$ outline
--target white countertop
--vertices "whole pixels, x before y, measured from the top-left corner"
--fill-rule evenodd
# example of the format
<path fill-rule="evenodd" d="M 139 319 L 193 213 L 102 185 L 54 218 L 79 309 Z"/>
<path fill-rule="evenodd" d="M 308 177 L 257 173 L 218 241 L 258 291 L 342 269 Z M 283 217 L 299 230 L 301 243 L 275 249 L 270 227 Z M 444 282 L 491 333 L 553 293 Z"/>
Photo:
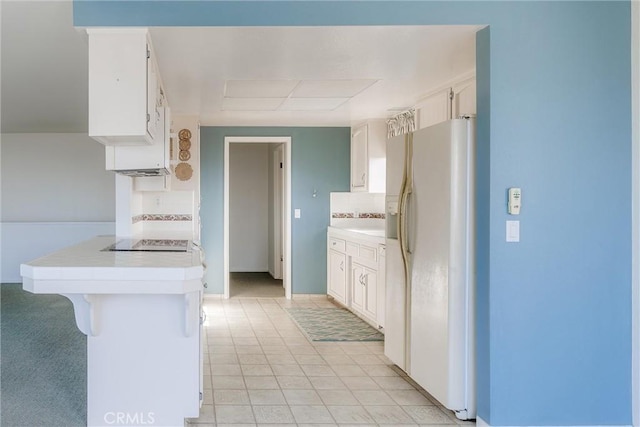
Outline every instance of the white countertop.
<path fill-rule="evenodd" d="M 203 272 L 201 253 L 197 248 L 190 252 L 119 252 L 101 251 L 121 239 L 114 236 L 99 236 L 82 243 L 63 249 L 21 265 L 21 272 L 24 290 L 36 293 L 184 293 L 200 289 Z"/>
<path fill-rule="evenodd" d="M 371 228 L 347 227 L 343 227 L 329 226 L 328 228 L 330 232 L 342 234 L 353 237 L 359 238 L 363 238 L 370 241 L 381 244 L 385 244 L 385 230 L 380 228 Z"/>

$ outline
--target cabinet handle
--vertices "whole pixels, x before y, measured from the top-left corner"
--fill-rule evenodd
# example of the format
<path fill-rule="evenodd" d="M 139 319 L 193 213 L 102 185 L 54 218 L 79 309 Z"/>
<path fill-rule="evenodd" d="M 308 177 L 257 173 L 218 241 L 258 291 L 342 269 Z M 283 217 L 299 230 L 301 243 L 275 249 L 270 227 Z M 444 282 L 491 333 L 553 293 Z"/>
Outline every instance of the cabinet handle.
<path fill-rule="evenodd" d="M 341 271 L 344 271 L 344 261 L 341 261 L 341 263 L 339 267 Z"/>
<path fill-rule="evenodd" d="M 362 178 L 361 179 L 362 183 L 365 183 L 365 180 L 366 172 L 362 174 Z"/>

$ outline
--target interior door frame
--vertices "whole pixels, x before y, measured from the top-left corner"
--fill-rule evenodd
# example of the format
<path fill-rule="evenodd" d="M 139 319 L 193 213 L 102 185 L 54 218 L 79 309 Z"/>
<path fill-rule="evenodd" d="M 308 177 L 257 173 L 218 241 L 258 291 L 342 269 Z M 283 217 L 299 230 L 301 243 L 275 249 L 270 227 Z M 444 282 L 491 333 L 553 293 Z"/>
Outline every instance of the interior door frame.
<path fill-rule="evenodd" d="M 230 256 L 229 245 L 229 197 L 230 193 L 229 180 L 230 164 L 229 159 L 230 143 L 269 143 L 284 144 L 284 160 L 283 164 L 284 180 L 284 237 L 283 241 L 284 247 L 284 258 L 283 281 L 286 299 L 291 299 L 292 290 L 291 283 L 292 272 L 291 263 L 291 154 L 292 137 L 288 136 L 274 137 L 234 136 L 234 137 L 226 136 L 224 139 L 224 213 L 223 225 L 224 223 L 223 243 L 224 251 L 223 258 L 224 298 L 228 299 L 230 295 L 229 270 L 229 260 Z"/>
<path fill-rule="evenodd" d="M 275 279 L 282 279 L 283 273 L 284 252 L 283 249 L 284 238 L 283 233 L 285 227 L 284 220 L 284 191 L 284 144 L 279 144 L 274 151 L 273 164 L 273 205 L 274 209 L 273 222 L 274 237 L 273 246 L 273 275 Z"/>

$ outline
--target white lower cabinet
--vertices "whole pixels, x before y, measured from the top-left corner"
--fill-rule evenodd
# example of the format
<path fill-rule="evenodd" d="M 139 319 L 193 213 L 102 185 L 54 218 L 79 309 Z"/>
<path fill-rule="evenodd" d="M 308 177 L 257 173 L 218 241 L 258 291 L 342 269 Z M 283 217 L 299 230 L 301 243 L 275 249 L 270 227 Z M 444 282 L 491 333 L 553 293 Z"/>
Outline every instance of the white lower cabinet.
<path fill-rule="evenodd" d="M 330 249 L 328 256 L 328 293 L 341 303 L 347 306 L 347 294 L 346 290 L 347 286 L 347 271 L 346 266 L 347 258 L 346 254 Z"/>
<path fill-rule="evenodd" d="M 384 323 L 384 310 L 380 310 L 379 307 L 384 307 L 384 292 L 379 291 L 384 288 L 384 265 L 380 266 L 380 262 L 384 263 L 384 258 L 379 257 L 379 246 L 385 244 L 378 242 L 379 239 L 357 236 L 358 232 L 334 231 L 330 230 L 328 234 L 327 275 L 327 293 L 338 302 L 375 327 L 382 327 Z M 355 233 L 356 237 L 348 235 Z"/>
<path fill-rule="evenodd" d="M 378 293 L 377 292 L 378 272 L 365 267 L 363 278 L 364 300 L 365 304 L 363 308 L 364 314 L 379 325 L 382 323 L 378 321 L 377 308 Z"/>
<path fill-rule="evenodd" d="M 378 274 L 377 270 L 372 269 L 362 265 L 354 261 L 351 268 L 352 309 L 357 311 L 362 315 L 366 317 L 378 326 L 377 317 L 377 306 L 378 302 L 377 298 Z"/>
<path fill-rule="evenodd" d="M 379 254 L 379 267 L 377 279 L 377 313 L 378 325 L 384 328 L 385 326 L 385 320 L 386 306 L 385 302 L 386 288 L 386 244 L 379 244 L 378 250 Z"/>
<path fill-rule="evenodd" d="M 365 304 L 365 287 L 363 279 L 365 269 L 366 268 L 353 261 L 351 268 L 351 296 L 352 294 L 351 306 L 353 309 L 358 311 L 362 313 L 364 310 L 363 308 Z"/>

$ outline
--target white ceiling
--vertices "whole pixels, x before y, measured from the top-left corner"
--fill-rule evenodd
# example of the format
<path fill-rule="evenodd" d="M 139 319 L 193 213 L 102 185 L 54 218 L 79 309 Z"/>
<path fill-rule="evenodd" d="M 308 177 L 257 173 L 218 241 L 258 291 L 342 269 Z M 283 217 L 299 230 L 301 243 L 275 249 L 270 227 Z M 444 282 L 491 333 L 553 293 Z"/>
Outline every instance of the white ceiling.
<path fill-rule="evenodd" d="M 347 126 L 354 121 L 391 116 L 393 111 L 412 106 L 429 91 L 456 77 L 473 71 L 475 64 L 475 36 L 478 26 L 363 26 L 357 27 L 160 27 L 151 29 L 152 39 L 166 93 L 174 115 L 198 115 L 203 125 L 304 126 Z M 72 27 L 72 1 L 1 1 L 1 98 L 2 132 L 87 132 L 87 51 L 86 34 Z"/>

